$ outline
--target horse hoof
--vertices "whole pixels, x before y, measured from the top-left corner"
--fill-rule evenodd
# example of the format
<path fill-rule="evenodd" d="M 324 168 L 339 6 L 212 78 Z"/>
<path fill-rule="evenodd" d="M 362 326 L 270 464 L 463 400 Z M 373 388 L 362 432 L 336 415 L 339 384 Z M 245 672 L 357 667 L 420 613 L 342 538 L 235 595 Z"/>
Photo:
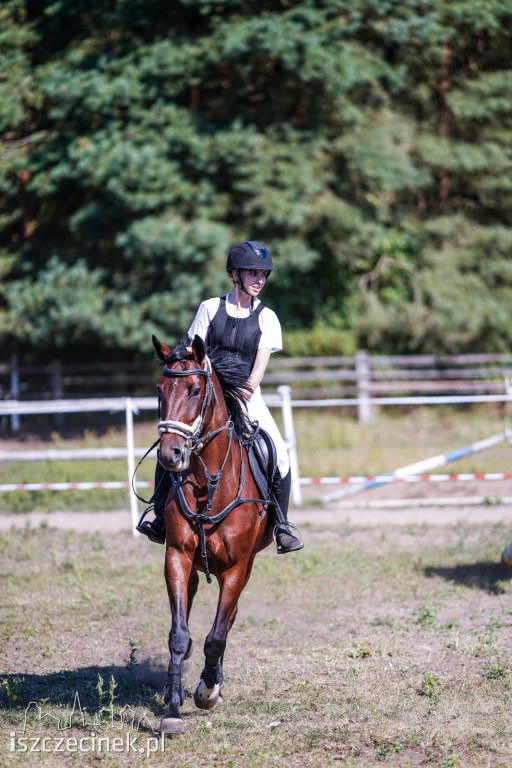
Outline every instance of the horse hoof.
<path fill-rule="evenodd" d="M 165 717 L 161 719 L 160 728 L 160 733 L 170 735 L 179 735 L 184 733 L 184 722 L 182 718 L 171 717 L 165 718 Z"/>
<path fill-rule="evenodd" d="M 503 552 L 501 556 L 501 563 L 508 568 L 512 568 L 512 541 L 506 548 Z"/>
<path fill-rule="evenodd" d="M 219 693 L 219 696 L 214 706 L 216 709 L 224 704 L 224 700 L 223 697 L 221 693 Z"/>
<path fill-rule="evenodd" d="M 194 703 L 199 709 L 209 710 L 220 704 L 223 700 L 220 691 L 220 686 L 217 682 L 213 688 L 207 688 L 203 680 L 201 680 L 194 694 Z"/>
<path fill-rule="evenodd" d="M 184 660 L 188 660 L 192 655 L 193 651 L 193 642 L 190 638 L 188 648 L 184 656 Z"/>

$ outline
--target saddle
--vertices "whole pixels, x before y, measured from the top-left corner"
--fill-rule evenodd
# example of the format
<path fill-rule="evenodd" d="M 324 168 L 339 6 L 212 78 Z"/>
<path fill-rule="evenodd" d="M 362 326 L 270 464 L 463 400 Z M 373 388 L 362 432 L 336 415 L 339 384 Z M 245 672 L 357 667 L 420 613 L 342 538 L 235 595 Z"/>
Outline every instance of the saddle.
<path fill-rule="evenodd" d="M 264 429 L 260 428 L 256 421 L 254 431 L 250 438 L 245 444 L 247 450 L 249 465 L 261 499 L 266 500 L 270 498 L 270 491 L 277 468 L 277 456 L 275 446 L 271 437 Z"/>

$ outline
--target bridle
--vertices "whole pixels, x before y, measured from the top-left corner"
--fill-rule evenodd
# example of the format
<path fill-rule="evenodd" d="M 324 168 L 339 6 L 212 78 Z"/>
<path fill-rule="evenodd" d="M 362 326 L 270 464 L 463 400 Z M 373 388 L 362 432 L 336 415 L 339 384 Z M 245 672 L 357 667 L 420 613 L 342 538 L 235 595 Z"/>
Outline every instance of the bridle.
<path fill-rule="evenodd" d="M 200 413 L 190 426 L 174 420 L 159 420 L 158 429 L 160 437 L 165 433 L 177 434 L 186 438 L 184 447 L 194 453 L 202 465 L 206 478 L 208 493 L 205 511 L 201 516 L 189 509 L 183 496 L 179 494 L 181 504 L 188 517 L 193 517 L 195 522 L 200 517 L 209 517 L 213 504 L 213 498 L 223 474 L 232 443 L 234 427 L 233 422 L 229 419 L 219 428 L 204 434 L 205 418 L 209 408 L 212 404 L 212 419 L 215 408 L 218 402 L 212 380 L 212 367 L 209 359 L 206 355 L 203 369 L 178 370 L 170 369 L 166 364 L 163 368 L 163 375 L 172 378 L 179 378 L 196 374 L 203 375 L 206 379 L 206 386 Z M 211 474 L 200 455 L 202 448 L 214 437 L 225 430 L 228 434 L 228 442 L 224 458 L 217 473 Z M 171 474 L 173 484 L 181 491 L 181 472 Z M 241 471 L 241 482 L 237 498 L 240 497 L 244 471 L 242 460 Z"/>
<path fill-rule="evenodd" d="M 179 378 L 197 374 L 206 377 L 206 387 L 200 412 L 191 426 L 177 420 L 160 420 L 160 395 L 158 402 L 158 413 L 159 417 L 158 428 L 159 437 L 148 449 L 137 465 L 133 474 L 132 483 L 132 489 L 137 498 L 144 503 L 151 503 L 138 495 L 134 486 L 134 478 L 140 465 L 153 449 L 159 445 L 163 434 L 177 434 L 185 438 L 185 449 L 196 452 L 199 458 L 199 452 L 209 440 L 222 431 L 228 429 L 230 436 L 230 443 L 233 424 L 230 419 L 220 428 L 205 435 L 201 434 L 204 428 L 206 415 L 209 408 L 212 404 L 212 416 L 218 401 L 212 381 L 212 367 L 209 358 L 205 357 L 204 368 L 184 370 L 174 370 L 164 365 L 162 371 L 163 375 L 169 378 Z"/>
<path fill-rule="evenodd" d="M 200 375 L 206 377 L 206 386 L 200 413 L 196 418 L 191 426 L 182 422 L 173 420 L 160 420 L 158 424 L 158 432 L 160 436 L 164 434 L 177 434 L 186 438 L 185 447 L 189 450 L 197 450 L 203 447 L 204 443 L 214 435 L 226 428 L 225 426 L 215 432 L 201 438 L 207 412 L 212 403 L 214 411 L 217 401 L 212 381 L 212 369 L 210 360 L 206 355 L 203 368 L 198 368 L 186 370 L 176 370 L 164 365 L 161 373 L 168 378 L 179 378 L 194 375 Z"/>

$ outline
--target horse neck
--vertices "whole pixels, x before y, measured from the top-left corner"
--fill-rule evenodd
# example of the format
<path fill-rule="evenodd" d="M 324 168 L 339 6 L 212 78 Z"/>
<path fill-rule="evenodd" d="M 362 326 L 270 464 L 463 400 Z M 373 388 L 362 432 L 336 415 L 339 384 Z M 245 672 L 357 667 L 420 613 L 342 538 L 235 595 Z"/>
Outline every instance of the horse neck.
<path fill-rule="evenodd" d="M 229 416 L 227 407 L 223 392 L 218 378 L 213 371 L 211 380 L 213 388 L 212 409 L 212 414 L 210 422 L 209 421 L 208 431 L 220 428 L 229 421 Z"/>
<path fill-rule="evenodd" d="M 202 454 L 203 460 L 220 453 L 223 457 L 229 446 L 229 433 L 228 428 L 224 429 L 230 420 L 225 400 L 219 381 L 215 373 L 212 373 L 213 396 L 212 401 L 207 411 L 207 417 L 210 412 L 211 416 L 205 425 L 204 434 L 211 434 L 217 430 L 221 430 L 214 438 L 207 443 Z"/>

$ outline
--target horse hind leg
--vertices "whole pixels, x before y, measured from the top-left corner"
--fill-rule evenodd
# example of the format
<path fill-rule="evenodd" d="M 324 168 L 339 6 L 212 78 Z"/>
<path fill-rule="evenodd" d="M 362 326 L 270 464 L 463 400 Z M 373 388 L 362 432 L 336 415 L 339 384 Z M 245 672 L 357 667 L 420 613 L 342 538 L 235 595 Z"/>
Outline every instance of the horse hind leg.
<path fill-rule="evenodd" d="M 194 701 L 197 707 L 203 709 L 211 709 L 224 703 L 220 687 L 223 681 L 223 659 L 228 634 L 235 620 L 238 608 L 238 599 L 249 577 L 250 569 L 246 572 L 238 567 L 225 572 L 219 580 L 220 584 L 220 591 L 216 617 L 212 628 L 205 642 L 204 650 L 205 656 L 205 665 L 201 675 L 201 679 L 194 695 Z M 224 589 L 225 584 L 229 584 L 229 589 Z"/>
<path fill-rule="evenodd" d="M 215 666 L 211 666 L 206 662 L 201 675 L 201 679 L 194 694 L 194 702 L 197 707 L 201 709 L 208 710 L 222 705 L 224 700 L 221 691 L 221 687 L 223 680 L 223 668 L 222 670 L 223 654 Z"/>

